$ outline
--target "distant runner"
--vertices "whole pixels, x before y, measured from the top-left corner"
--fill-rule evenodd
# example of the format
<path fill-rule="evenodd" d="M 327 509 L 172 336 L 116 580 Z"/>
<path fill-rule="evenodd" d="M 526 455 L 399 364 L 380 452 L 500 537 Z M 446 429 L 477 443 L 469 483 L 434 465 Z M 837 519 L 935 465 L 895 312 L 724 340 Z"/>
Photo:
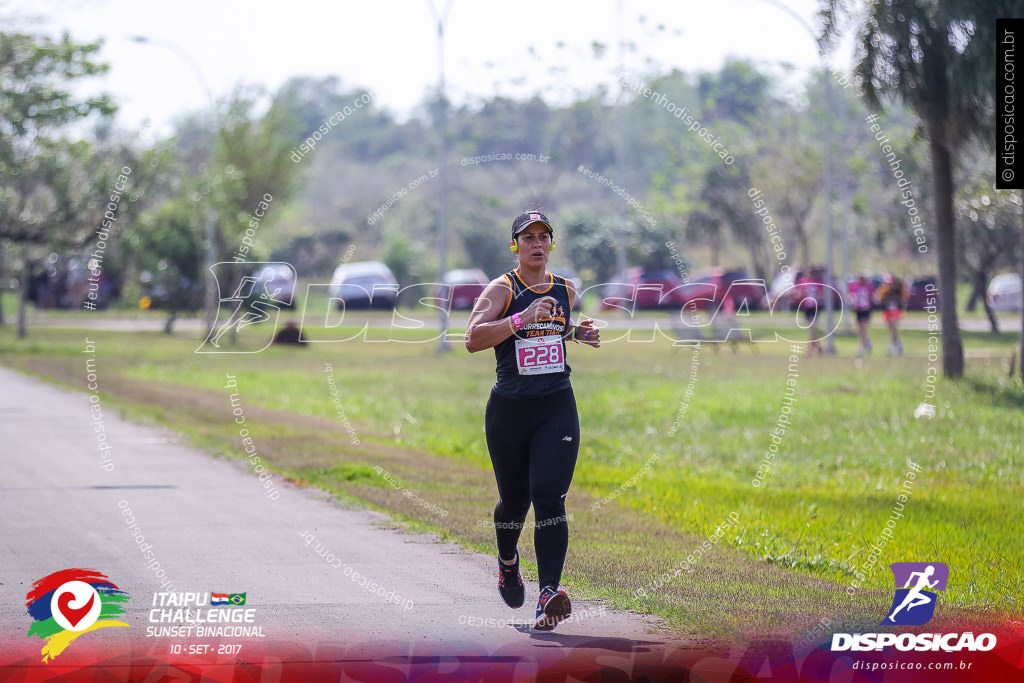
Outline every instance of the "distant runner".
<path fill-rule="evenodd" d="M 899 325 L 908 301 L 909 295 L 902 279 L 886 274 L 883 284 L 876 293 L 876 298 L 882 305 L 884 310 L 883 314 L 890 333 L 890 341 L 888 349 L 888 355 L 902 356 L 904 347 L 899 335 Z"/>
<path fill-rule="evenodd" d="M 863 273 L 857 280 L 849 284 L 848 289 L 849 297 L 858 322 L 859 343 L 857 353 L 858 357 L 871 353 L 872 343 L 868 333 L 868 329 L 871 314 L 874 303 L 874 286 Z"/>
<path fill-rule="evenodd" d="M 534 536 L 540 587 L 534 629 L 550 630 L 571 614 L 571 601 L 559 585 L 568 545 L 568 527 L 564 502 L 572 479 L 579 448 L 579 420 L 565 352 L 565 338 L 599 348 L 601 335 L 590 318 L 574 326 L 570 317 L 577 293 L 573 282 L 545 270 L 550 251 L 554 249 L 553 230 L 547 217 L 535 209 L 517 216 L 512 225 L 510 249 L 518 255 L 518 268 L 493 280 L 478 299 L 467 325 L 466 347 L 471 353 L 494 347 L 497 378 L 485 410 L 486 439 L 500 498 L 494 510 L 499 566 L 498 592 L 509 607 L 520 608 L 525 600 L 517 543 L 532 502 L 536 521 Z"/>

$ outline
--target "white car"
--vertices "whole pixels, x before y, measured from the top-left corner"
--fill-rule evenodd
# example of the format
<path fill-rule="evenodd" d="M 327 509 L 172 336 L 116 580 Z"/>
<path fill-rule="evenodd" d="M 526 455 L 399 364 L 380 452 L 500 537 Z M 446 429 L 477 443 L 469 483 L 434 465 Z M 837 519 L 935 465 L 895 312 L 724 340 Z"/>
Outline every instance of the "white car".
<path fill-rule="evenodd" d="M 329 296 L 339 300 L 338 308 L 371 308 L 394 309 L 399 287 L 396 279 L 392 272 L 384 263 L 375 261 L 364 261 L 366 262 L 343 263 L 336 268 L 328 288 Z"/>
<path fill-rule="evenodd" d="M 1022 308 L 1022 280 L 1020 276 L 1014 273 L 999 274 L 992 278 L 987 291 L 987 300 L 990 307 L 995 311 L 1005 311 L 1020 312 Z"/>

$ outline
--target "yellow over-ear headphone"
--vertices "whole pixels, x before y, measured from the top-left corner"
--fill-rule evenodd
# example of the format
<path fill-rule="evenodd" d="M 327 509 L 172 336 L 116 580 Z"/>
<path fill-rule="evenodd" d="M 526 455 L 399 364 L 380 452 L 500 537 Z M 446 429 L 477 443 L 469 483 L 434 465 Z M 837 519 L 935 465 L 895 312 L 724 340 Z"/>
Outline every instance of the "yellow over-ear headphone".
<path fill-rule="evenodd" d="M 519 252 L 518 251 L 518 246 L 516 240 L 513 238 L 510 242 L 510 250 L 515 253 Z M 551 246 L 551 251 L 555 250 L 556 246 L 554 241 L 552 239 Z"/>

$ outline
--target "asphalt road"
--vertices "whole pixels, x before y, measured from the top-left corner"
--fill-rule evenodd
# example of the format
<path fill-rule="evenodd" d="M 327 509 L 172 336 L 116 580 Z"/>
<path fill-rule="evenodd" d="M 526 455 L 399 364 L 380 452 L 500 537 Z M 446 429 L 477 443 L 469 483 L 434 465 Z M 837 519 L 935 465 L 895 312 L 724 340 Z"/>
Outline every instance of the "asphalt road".
<path fill-rule="evenodd" d="M 568 648 L 592 647 L 592 654 L 656 649 L 671 641 L 648 632 L 653 619 L 574 600 L 575 617 L 547 635 L 505 620 L 531 621 L 538 588 L 528 583 L 526 605 L 517 611 L 507 608 L 497 597 L 495 559 L 399 530 L 381 513 L 343 508 L 318 491 L 296 488 L 274 476 L 268 490 L 246 461 L 221 461 L 179 443 L 172 432 L 122 421 L 113 407 L 97 404 L 110 451 L 99 449 L 89 395 L 53 386 L 0 367 L 0 432 L 3 444 L 0 509 L 0 664 L 37 657 L 43 641 L 25 637 L 31 622 L 24 600 L 34 581 L 53 572 L 73 567 L 98 569 L 130 595 L 126 618 L 131 628 L 108 628 L 82 635 L 58 660 L 74 666 L 89 648 L 113 652 L 129 649 L 160 657 L 177 644 L 204 643 L 241 645 L 241 658 L 276 643 L 348 642 L 397 651 L 424 644 L 439 652 L 472 649 L 489 652 L 512 648 L 527 655 L 550 656 Z M 147 636 L 156 592 L 244 593 L 264 637 L 210 637 Z"/>

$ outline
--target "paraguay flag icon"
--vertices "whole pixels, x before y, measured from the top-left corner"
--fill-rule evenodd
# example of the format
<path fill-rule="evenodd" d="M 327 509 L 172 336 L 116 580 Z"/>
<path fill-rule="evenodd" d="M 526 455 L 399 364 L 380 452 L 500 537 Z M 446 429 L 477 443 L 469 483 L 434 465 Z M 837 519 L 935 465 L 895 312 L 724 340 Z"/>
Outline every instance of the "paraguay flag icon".
<path fill-rule="evenodd" d="M 923 625 L 933 618 L 938 592 L 946 590 L 949 572 L 947 565 L 940 562 L 902 562 L 890 564 L 890 568 L 893 573 L 896 587 L 893 602 L 888 614 L 880 625 Z"/>

